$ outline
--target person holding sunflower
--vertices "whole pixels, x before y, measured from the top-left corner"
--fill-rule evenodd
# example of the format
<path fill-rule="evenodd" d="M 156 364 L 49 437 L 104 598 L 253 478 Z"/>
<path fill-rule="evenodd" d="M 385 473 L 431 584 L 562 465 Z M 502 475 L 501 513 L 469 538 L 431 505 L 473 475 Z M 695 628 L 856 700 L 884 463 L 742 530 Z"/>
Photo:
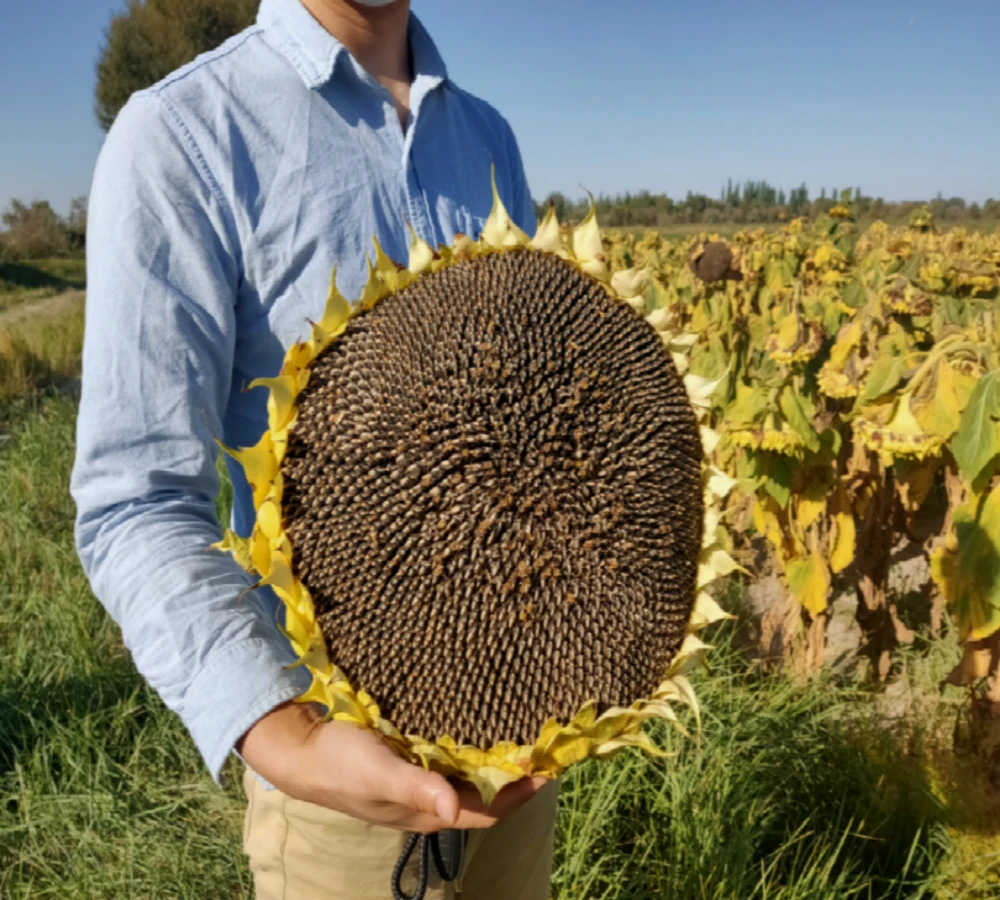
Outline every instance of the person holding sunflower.
<path fill-rule="evenodd" d="M 343 294 L 358 297 L 367 277 L 365 247 L 373 234 L 393 259 L 406 259 L 410 228 L 432 247 L 481 230 L 491 209 L 490 165 L 503 203 L 522 230 L 533 232 L 536 219 L 517 144 L 509 125 L 492 107 L 453 84 L 436 46 L 405 0 L 262 0 L 257 24 L 130 99 L 110 131 L 95 171 L 88 224 L 88 292 L 83 384 L 72 492 L 77 504 L 77 546 L 93 589 L 118 624 L 140 672 L 186 725 L 215 779 L 233 751 L 246 762 L 247 811 L 244 838 L 259 900 L 387 897 L 388 878 L 410 832 L 471 831 L 460 884 L 464 900 L 545 900 L 549 892 L 557 785 L 528 777 L 504 789 L 487 809 L 472 786 L 459 787 L 400 758 L 373 732 L 323 719 L 319 708 L 295 701 L 310 684 L 275 623 L 279 602 L 226 556 L 205 550 L 220 537 L 215 515 L 217 438 L 232 446 L 252 446 L 268 426 L 260 391 L 243 391 L 252 379 L 273 375 L 308 319 L 319 319 L 333 267 Z M 250 487 L 238 466 L 229 467 L 234 486 L 233 529 L 248 534 L 254 517 Z M 432 878 L 427 898 L 451 896 L 456 886 Z"/>

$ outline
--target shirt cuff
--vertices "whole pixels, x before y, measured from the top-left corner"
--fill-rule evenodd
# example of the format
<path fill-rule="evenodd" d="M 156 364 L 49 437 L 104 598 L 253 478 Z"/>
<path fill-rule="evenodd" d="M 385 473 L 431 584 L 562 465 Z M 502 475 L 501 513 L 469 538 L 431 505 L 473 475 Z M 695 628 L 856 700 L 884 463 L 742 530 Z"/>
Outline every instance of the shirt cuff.
<path fill-rule="evenodd" d="M 283 641 L 265 638 L 250 638 L 231 645 L 215 653 L 188 688 L 183 718 L 216 783 L 221 785 L 220 771 L 239 738 L 263 716 L 278 706 L 303 694 L 311 684 L 311 675 L 305 667 L 285 668 L 293 659 L 290 648 Z"/>

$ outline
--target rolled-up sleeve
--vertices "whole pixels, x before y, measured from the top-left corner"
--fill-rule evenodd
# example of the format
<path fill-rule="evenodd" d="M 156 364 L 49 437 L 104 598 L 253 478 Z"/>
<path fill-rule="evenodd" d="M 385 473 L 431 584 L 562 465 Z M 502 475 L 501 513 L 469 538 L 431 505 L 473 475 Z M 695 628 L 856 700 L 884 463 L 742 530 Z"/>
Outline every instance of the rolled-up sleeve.
<path fill-rule="evenodd" d="M 130 100 L 108 135 L 94 176 L 88 226 L 88 284 L 82 390 L 72 491 L 77 506 L 76 537 L 78 552 L 95 593 L 119 626 L 140 673 L 185 723 L 215 779 L 238 737 L 269 710 L 300 693 L 309 682 L 303 670 L 284 668 L 293 658 L 250 578 L 227 556 L 207 548 L 221 537 L 213 506 L 218 489 L 215 436 L 222 436 L 222 419 L 230 389 L 235 337 L 235 301 L 240 272 L 239 247 L 231 214 L 200 152 L 165 99 L 145 93 Z"/>

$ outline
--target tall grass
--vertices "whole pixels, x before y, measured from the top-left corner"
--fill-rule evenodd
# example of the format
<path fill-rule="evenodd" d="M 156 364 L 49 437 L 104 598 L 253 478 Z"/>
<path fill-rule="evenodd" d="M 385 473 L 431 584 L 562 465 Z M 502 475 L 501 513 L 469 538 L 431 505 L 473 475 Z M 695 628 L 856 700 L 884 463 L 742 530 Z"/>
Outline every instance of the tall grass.
<path fill-rule="evenodd" d="M 9 447 L 0 454 L 0 583 L 6 588 L 0 611 L 0 855 L 0 898 L 220 897 L 249 896 L 248 881 L 239 850 L 240 810 L 235 786 L 221 793 L 206 776 L 198 756 L 177 722 L 137 676 L 116 630 L 90 593 L 72 546 L 72 504 L 67 491 L 73 449 L 74 405 L 66 399 L 52 398 L 31 404 Z"/>
<path fill-rule="evenodd" d="M 84 328 L 84 295 L 74 293 L 60 297 L 30 315 L 11 316 L 8 322 L 0 321 L 0 403 L 29 395 L 44 388 L 61 385 L 79 375 L 81 365 Z"/>
<path fill-rule="evenodd" d="M 698 679 L 697 687 L 705 712 L 700 743 L 663 735 L 660 740 L 679 754 L 675 760 L 659 761 L 630 755 L 609 766 L 593 763 L 569 774 L 564 791 L 556 875 L 563 896 L 589 898 L 756 898 L 772 900 L 931 896 L 931 884 L 948 849 L 945 806 L 934 796 L 922 766 L 864 714 L 869 698 L 839 690 L 822 681 L 797 683 L 783 676 L 750 675 L 724 633 L 719 635 L 713 674 Z"/>

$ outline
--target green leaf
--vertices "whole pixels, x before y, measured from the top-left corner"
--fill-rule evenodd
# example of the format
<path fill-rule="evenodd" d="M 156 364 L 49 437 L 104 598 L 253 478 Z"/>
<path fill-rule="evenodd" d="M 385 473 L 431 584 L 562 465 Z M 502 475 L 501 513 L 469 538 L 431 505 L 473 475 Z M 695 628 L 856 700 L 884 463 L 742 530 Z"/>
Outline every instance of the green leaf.
<path fill-rule="evenodd" d="M 981 378 L 976 386 L 962 415 L 958 429 L 949 445 L 962 473 L 970 483 L 975 481 L 989 463 L 1000 451 L 1000 423 L 995 422 L 993 418 L 1000 418 L 1000 373 L 994 371 Z"/>
<path fill-rule="evenodd" d="M 938 295 L 936 299 L 936 307 L 942 322 L 942 326 L 950 324 L 965 328 L 971 325 L 970 305 L 967 298 L 959 298 L 952 295 Z"/>
<path fill-rule="evenodd" d="M 855 233 L 841 235 L 836 238 L 835 245 L 846 258 L 850 259 L 854 251 L 854 249 L 860 237 L 860 232 L 853 232 Z"/>
<path fill-rule="evenodd" d="M 822 447 L 831 458 L 835 459 L 839 456 L 843 441 L 843 437 L 838 429 L 831 427 L 824 430 L 820 435 L 820 440 Z"/>
<path fill-rule="evenodd" d="M 762 473 L 765 491 L 778 503 L 781 508 L 786 508 L 791 495 L 795 468 L 795 461 L 787 457 L 776 454 L 767 454 L 770 458 L 762 462 Z"/>
<path fill-rule="evenodd" d="M 820 443 L 818 435 L 803 410 L 793 387 L 788 384 L 780 396 L 779 403 L 781 411 L 789 425 L 796 432 L 805 440 L 807 448 L 814 453 L 820 449 Z"/>
<path fill-rule="evenodd" d="M 849 282 L 844 288 L 842 296 L 843 302 L 847 305 L 855 309 L 859 309 L 867 303 L 868 299 L 868 293 L 864 284 L 856 278 Z"/>
<path fill-rule="evenodd" d="M 864 383 L 863 388 L 855 404 L 855 409 L 858 409 L 882 396 L 895 388 L 902 378 L 905 362 L 901 356 L 882 355 L 877 358 Z"/>
<path fill-rule="evenodd" d="M 830 335 L 834 335 L 838 332 L 845 317 L 844 311 L 837 305 L 833 303 L 824 304 L 820 312 L 821 319 L 820 323 L 825 334 Z"/>
<path fill-rule="evenodd" d="M 752 312 L 748 318 L 748 328 L 752 347 L 761 347 L 765 344 L 770 333 L 770 326 L 763 316 Z"/>
<path fill-rule="evenodd" d="M 786 250 L 783 255 L 783 258 L 786 265 L 793 278 L 797 276 L 800 268 L 803 257 L 796 253 L 795 252 Z"/>
<path fill-rule="evenodd" d="M 920 268 L 925 264 L 925 255 L 921 252 L 916 252 L 908 259 L 901 269 L 901 273 L 910 280 L 914 281 L 918 279 Z"/>
<path fill-rule="evenodd" d="M 838 225 L 837 221 L 825 213 L 821 213 L 815 220 L 814 225 L 814 233 L 821 236 L 827 236 L 831 235 Z"/>
<path fill-rule="evenodd" d="M 746 427 L 754 424 L 763 417 L 768 408 L 768 397 L 767 392 L 758 387 L 739 382 L 736 386 L 736 394 L 734 400 L 724 411 L 723 420 L 730 427 Z"/>
<path fill-rule="evenodd" d="M 791 268 L 785 260 L 776 258 L 767 259 L 765 266 L 765 282 L 767 287 L 773 293 L 780 291 L 789 286 L 793 283 L 794 277 Z"/>

